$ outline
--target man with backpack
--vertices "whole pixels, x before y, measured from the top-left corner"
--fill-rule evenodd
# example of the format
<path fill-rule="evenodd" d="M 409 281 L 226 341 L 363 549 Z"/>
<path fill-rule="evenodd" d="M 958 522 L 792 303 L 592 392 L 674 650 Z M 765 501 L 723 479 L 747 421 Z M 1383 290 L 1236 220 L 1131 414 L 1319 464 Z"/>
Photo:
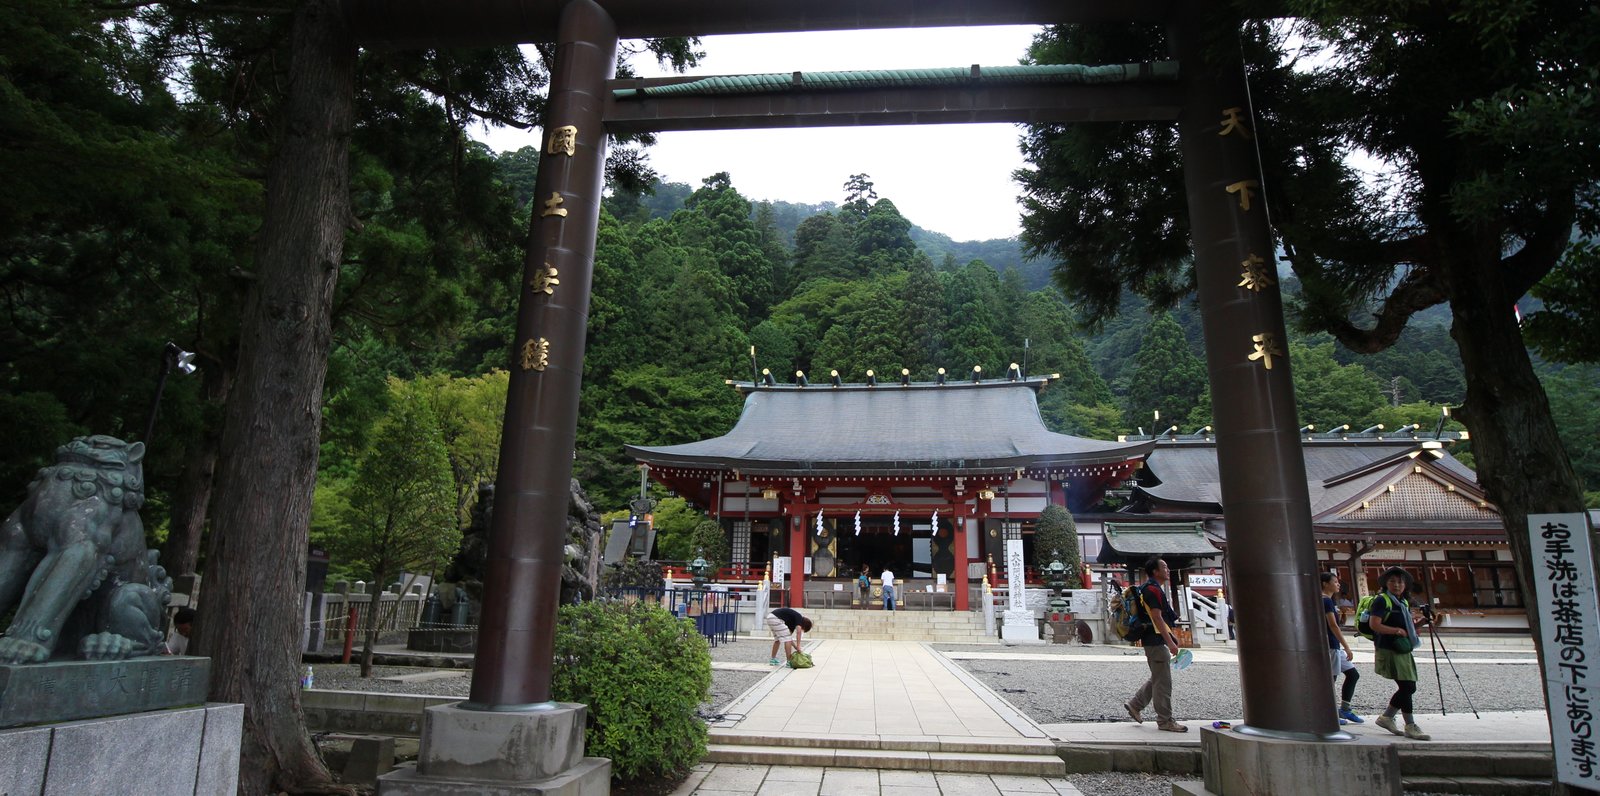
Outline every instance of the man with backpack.
<path fill-rule="evenodd" d="M 1148 581 L 1139 588 L 1137 611 L 1143 630 L 1139 640 L 1144 650 L 1151 676 L 1125 705 L 1125 709 L 1135 722 L 1142 723 L 1142 710 L 1147 705 L 1153 706 L 1157 719 L 1157 729 L 1171 732 L 1188 732 L 1188 727 L 1173 720 L 1171 702 L 1171 660 L 1180 650 L 1170 625 L 1178 618 L 1166 599 L 1165 588 L 1170 579 L 1170 570 L 1166 561 L 1153 557 L 1146 561 L 1143 568 Z"/>

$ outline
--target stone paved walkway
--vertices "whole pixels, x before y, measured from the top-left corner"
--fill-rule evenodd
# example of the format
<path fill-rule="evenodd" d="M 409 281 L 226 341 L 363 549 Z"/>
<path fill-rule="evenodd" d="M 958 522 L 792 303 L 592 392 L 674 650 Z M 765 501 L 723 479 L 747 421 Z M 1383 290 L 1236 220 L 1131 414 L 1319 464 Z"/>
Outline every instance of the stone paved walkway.
<path fill-rule="evenodd" d="M 1008 796 L 1012 794 L 1035 794 L 1057 796 L 1085 796 L 1065 779 L 914 771 L 884 771 L 859 769 L 721 764 L 701 764 L 672 796 L 878 796 Z"/>

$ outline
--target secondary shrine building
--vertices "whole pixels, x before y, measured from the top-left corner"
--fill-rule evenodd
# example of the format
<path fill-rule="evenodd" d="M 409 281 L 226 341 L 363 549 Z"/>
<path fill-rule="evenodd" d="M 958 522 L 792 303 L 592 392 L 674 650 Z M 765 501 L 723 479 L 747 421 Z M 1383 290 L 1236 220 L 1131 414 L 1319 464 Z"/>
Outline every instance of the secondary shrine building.
<path fill-rule="evenodd" d="M 1031 557 L 1032 529 L 1045 506 L 1055 504 L 1080 514 L 1100 505 L 1108 489 L 1131 480 L 1156 441 L 1099 441 L 1051 432 L 1042 425 L 1036 396 L 1053 378 L 1024 378 L 1013 369 L 1012 378 L 956 382 L 806 385 L 732 383 L 746 397 L 743 412 L 733 429 L 723 436 L 681 445 L 626 448 L 651 477 L 718 519 L 730 534 L 731 562 L 755 571 L 774 564 L 791 605 L 833 604 L 865 568 L 875 581 L 886 568 L 906 583 L 902 593 L 913 606 L 921 595 L 928 604 L 968 611 L 988 560 L 1002 560 L 1005 539 L 1022 539 Z"/>

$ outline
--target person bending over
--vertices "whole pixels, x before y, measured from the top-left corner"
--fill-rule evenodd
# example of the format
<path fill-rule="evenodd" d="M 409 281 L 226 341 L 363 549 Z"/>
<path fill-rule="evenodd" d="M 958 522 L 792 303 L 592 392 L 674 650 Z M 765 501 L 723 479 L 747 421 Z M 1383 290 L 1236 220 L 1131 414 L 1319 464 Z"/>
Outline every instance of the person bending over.
<path fill-rule="evenodd" d="M 791 653 L 800 651 L 803 634 L 811 630 L 813 621 L 790 608 L 777 608 L 768 613 L 765 621 L 774 638 L 771 649 L 769 664 L 774 666 L 781 665 Z M 779 658 L 780 644 L 785 652 L 783 658 Z"/>

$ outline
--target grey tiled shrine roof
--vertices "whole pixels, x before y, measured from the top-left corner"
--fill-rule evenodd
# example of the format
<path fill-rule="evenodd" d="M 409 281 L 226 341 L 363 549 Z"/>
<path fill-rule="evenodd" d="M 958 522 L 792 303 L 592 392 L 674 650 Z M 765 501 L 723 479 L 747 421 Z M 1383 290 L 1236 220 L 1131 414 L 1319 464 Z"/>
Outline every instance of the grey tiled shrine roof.
<path fill-rule="evenodd" d="M 1077 468 L 1118 463 L 1141 457 L 1154 446 L 1154 441 L 1118 442 L 1091 440 L 1047 431 L 1039 415 L 1036 393 L 1044 381 L 1027 380 L 953 384 L 768 386 L 738 385 L 747 394 L 744 409 L 734 428 L 723 436 L 686 444 L 655 447 L 626 445 L 629 456 L 652 465 L 735 469 L 752 474 L 911 474 L 1000 472 L 1021 467 Z"/>

